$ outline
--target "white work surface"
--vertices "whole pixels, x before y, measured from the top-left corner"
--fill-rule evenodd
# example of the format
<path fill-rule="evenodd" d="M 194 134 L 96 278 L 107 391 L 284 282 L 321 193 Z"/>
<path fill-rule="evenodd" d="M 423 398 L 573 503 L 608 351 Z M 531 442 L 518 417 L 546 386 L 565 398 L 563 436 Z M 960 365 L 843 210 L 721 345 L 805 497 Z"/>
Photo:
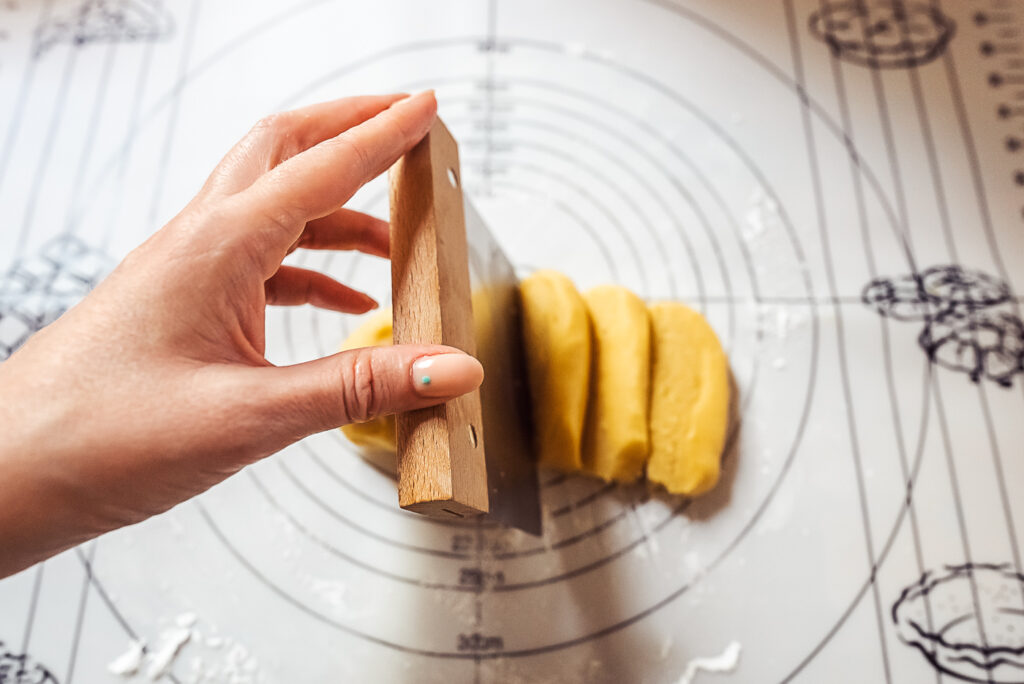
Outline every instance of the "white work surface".
<path fill-rule="evenodd" d="M 173 682 L 680 682 L 690 661 L 741 646 L 732 673 L 697 673 L 694 682 L 1024 682 L 1024 582 L 1020 547 L 1024 528 L 1024 390 L 1018 293 L 1024 293 L 1024 50 L 1024 7 L 1004 0 L 913 0 L 903 21 L 890 0 L 855 2 L 707 0 L 296 1 L 10 0 L 0 4 L 0 269 L 0 343 L 11 347 L 66 307 L 107 268 L 184 206 L 223 152 L 258 118 L 274 111 L 350 94 L 436 87 L 442 115 L 461 143 L 465 186 L 519 269 L 560 268 L 584 288 L 611 280 L 651 298 L 681 299 L 706 312 L 730 354 L 740 405 L 719 488 L 693 503 L 659 492 L 543 473 L 544 537 L 425 519 L 397 509 L 393 480 L 363 461 L 336 431 L 309 438 L 156 519 L 110 534 L 0 583 L 0 682 L 120 683 L 106 668 L 137 637 L 155 651 L 183 613 L 195 613 L 194 632 L 170 667 Z M 268 312 L 270 360 L 285 364 L 332 352 L 359 320 L 301 307 Z M 387 262 L 347 253 L 311 253 L 294 258 L 387 300 Z M 887 317 L 868 304 L 891 278 L 900 297 L 917 293 L 914 275 L 942 300 L 925 307 L 897 301 Z M 379 180 L 357 195 L 351 206 L 386 215 L 386 186 Z M 981 372 L 969 372 L 981 347 Z"/>

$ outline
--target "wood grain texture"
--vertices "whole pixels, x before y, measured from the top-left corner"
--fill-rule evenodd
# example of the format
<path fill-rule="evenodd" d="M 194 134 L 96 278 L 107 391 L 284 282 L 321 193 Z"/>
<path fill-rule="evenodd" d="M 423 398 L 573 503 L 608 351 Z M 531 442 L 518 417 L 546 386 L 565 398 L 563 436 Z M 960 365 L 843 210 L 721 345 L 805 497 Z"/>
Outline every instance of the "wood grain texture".
<path fill-rule="evenodd" d="M 395 344 L 420 343 L 448 345 L 476 355 L 463 204 L 457 143 L 439 119 L 426 137 L 393 166 L 390 177 L 391 250 L 394 334 Z M 479 390 L 439 406 L 400 414 L 396 419 L 400 507 L 427 515 L 450 518 L 467 517 L 488 512 L 488 493 Z"/>

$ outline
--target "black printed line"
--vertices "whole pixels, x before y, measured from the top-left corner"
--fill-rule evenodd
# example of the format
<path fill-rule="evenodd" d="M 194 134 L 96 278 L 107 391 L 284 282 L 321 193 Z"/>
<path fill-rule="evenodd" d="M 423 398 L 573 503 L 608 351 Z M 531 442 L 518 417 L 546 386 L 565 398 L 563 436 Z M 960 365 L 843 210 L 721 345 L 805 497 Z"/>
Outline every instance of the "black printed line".
<path fill-rule="evenodd" d="M 841 307 L 834 306 L 836 337 L 839 364 L 846 409 L 847 425 L 858 490 L 862 526 L 869 567 L 872 567 L 871 582 L 880 650 L 886 682 L 892 682 L 880 594 L 875 577 L 876 558 L 869 514 L 864 476 L 846 352 L 844 316 Z M 832 296 L 838 296 L 838 288 L 832 255 L 832 250 L 824 199 L 817 147 L 805 89 L 806 83 L 793 0 L 785 0 L 784 5 L 795 78 L 801 97 L 801 115 L 804 132 L 807 160 L 810 167 L 818 228 L 821 241 L 828 289 Z"/>
<path fill-rule="evenodd" d="M 483 548 L 485 540 L 480 518 L 478 517 L 475 522 L 475 567 L 482 578 L 486 577 L 483 568 Z M 473 599 L 474 605 L 474 629 L 475 633 L 481 633 L 484 620 L 483 609 L 484 609 L 482 593 L 487 590 L 487 582 L 485 578 L 481 584 Z M 475 684 L 479 684 L 482 680 L 482 661 L 479 657 L 473 660 L 474 680 Z"/>
<path fill-rule="evenodd" d="M 493 170 L 493 155 L 495 116 L 494 102 L 496 83 L 495 79 L 497 40 L 497 21 L 498 15 L 497 0 L 488 0 L 485 53 L 484 100 L 485 104 L 484 125 L 485 146 L 483 175 L 485 183 L 485 194 L 489 196 L 493 194 L 492 180 Z"/>
<path fill-rule="evenodd" d="M 585 102 L 605 108 L 623 118 L 657 140 L 673 153 L 694 175 L 707 190 L 729 221 L 737 235 L 742 234 L 733 217 L 733 212 L 696 163 L 679 147 L 663 136 L 662 131 L 642 120 L 634 119 L 622 109 L 600 100 L 583 91 L 570 88 L 562 89 Z M 645 149 L 637 147 L 636 152 L 657 168 L 681 196 L 698 218 L 711 245 L 727 291 L 731 297 L 732 288 L 728 271 L 725 267 L 723 252 L 715 231 L 711 229 L 711 222 L 688 187 L 657 158 Z M 515 103 L 540 108 L 567 116 L 597 128 L 602 134 L 627 144 L 633 144 L 622 130 L 579 112 L 544 101 L 517 95 Z M 686 300 L 700 302 L 702 309 L 705 302 L 702 270 L 696 259 L 691 241 L 680 225 L 678 232 L 691 265 L 698 290 L 697 294 Z M 538 79 L 516 78 L 515 83 L 550 90 L 550 85 Z M 746 259 L 748 273 L 754 273 L 744 241 L 740 238 L 739 243 Z M 730 311 L 730 333 L 735 323 L 734 316 Z M 557 132 L 562 137 L 575 138 L 572 133 Z M 523 125 L 524 119 L 517 115 L 516 126 Z M 537 122 L 529 122 L 534 127 L 540 127 Z M 752 282 L 756 281 L 756 275 L 751 275 Z"/>
<path fill-rule="evenodd" d="M 988 201 L 988 196 L 973 131 L 970 125 L 953 51 L 947 50 L 943 58 L 946 76 L 953 98 L 954 109 L 969 163 L 974 193 L 983 229 L 991 258 L 1001 279 L 1013 287 L 995 232 Z M 1008 499 L 1003 504 L 1007 511 L 1014 549 L 1019 548 L 1019 540 L 1012 522 L 1013 518 L 1011 505 Z M 1002 489 L 1002 478 L 1003 468 L 1000 455 L 995 451 L 994 458 Z M 1021 298 L 1014 298 L 1012 302 L 1016 315 L 1022 316 Z M 1019 554 L 1015 552 L 1016 571 L 1022 572 Z M 941 11 L 941 0 L 932 0 L 932 5 Z M 1022 397 L 1024 397 L 1024 383 L 1020 383 Z"/>
<path fill-rule="evenodd" d="M 931 172 L 933 190 L 945 241 L 953 263 L 959 264 L 960 260 L 953 235 L 948 204 L 945 193 L 942 172 L 939 164 L 934 137 L 928 115 L 919 73 L 917 69 L 913 68 L 905 70 L 910 82 L 910 88 L 917 112 L 919 125 L 925 146 L 926 156 Z M 905 28 L 905 22 L 899 22 L 900 26 Z"/>
<path fill-rule="evenodd" d="M 933 395 L 939 420 L 940 430 L 950 483 L 953 494 L 955 511 L 965 563 L 969 565 L 973 562 L 960 489 L 958 474 L 954 459 L 949 428 L 940 386 L 940 380 L 932 384 Z M 969 583 L 978 632 L 985 652 L 989 649 L 989 645 L 984 627 L 985 623 L 982 613 L 977 584 L 972 572 L 969 576 Z M 991 668 L 986 667 L 987 683 L 993 684 Z M 935 366 L 931 366 L 934 374 Z"/>
<path fill-rule="evenodd" d="M 581 173 L 589 174 L 599 183 L 608 187 L 610 193 L 614 193 L 639 218 L 659 254 L 664 255 L 668 254 L 668 248 L 648 213 L 629 192 L 625 191 L 600 169 L 611 168 L 633 179 L 638 186 L 649 192 L 655 204 L 664 211 L 666 216 L 672 217 L 673 213 L 665 201 L 640 175 L 635 169 L 623 163 L 602 147 L 593 144 L 593 140 L 580 136 L 576 136 L 573 132 L 539 122 L 517 118 L 516 125 L 551 131 L 560 136 L 562 141 L 572 141 L 591 150 L 594 154 L 604 157 L 609 167 L 581 166 Z M 533 151 L 548 155 L 567 163 L 577 162 L 571 154 L 547 144 L 528 140 L 516 140 L 513 144 L 517 150 Z M 696 252 L 687 239 L 685 244 L 688 258 L 692 267 L 698 267 L 699 263 Z M 666 277 L 670 291 L 675 291 L 676 287 L 674 269 L 666 268 Z M 725 266 L 720 245 L 716 244 L 718 260 L 724 274 Z M 728 277 L 723 275 L 723 279 L 728 287 Z M 713 234 L 707 222 L 709 237 Z M 730 336 L 734 327 L 730 326 Z"/>
<path fill-rule="evenodd" d="M 579 227 L 581 231 L 590 237 L 597 247 L 609 269 L 613 281 L 618 282 L 620 278 L 617 265 L 617 261 L 613 256 L 608 246 L 598 238 L 597 234 L 589 221 L 581 215 L 569 204 L 553 198 L 545 199 L 563 215 L 571 219 L 573 223 Z M 539 194 L 535 188 L 505 180 L 497 180 L 494 185 L 516 190 L 531 195 Z"/>
<path fill-rule="evenodd" d="M 925 450 L 925 437 L 928 425 L 927 411 L 923 411 L 918 431 L 917 450 L 914 455 L 907 493 L 907 497 L 899 510 L 898 516 L 888 538 L 879 553 L 878 566 L 884 562 L 894 545 L 902 525 L 904 516 L 909 512 L 914 483 L 918 480 Z M 852 614 L 873 582 L 873 578 L 879 567 L 873 567 L 868 580 L 863 583 L 838 619 L 811 650 L 792 670 L 782 681 L 784 684 L 793 680 L 817 657 L 836 635 Z M 924 363 L 923 367 L 922 394 L 927 398 L 933 377 L 931 364 Z"/>
<path fill-rule="evenodd" d="M 634 262 L 638 264 L 642 263 L 636 243 L 630 239 L 630 231 L 604 203 L 584 186 L 554 172 L 542 165 L 517 160 L 508 164 L 532 173 L 553 183 L 558 183 L 582 199 L 584 206 L 591 206 L 600 212 L 624 242 Z M 641 269 L 637 274 L 643 291 L 649 291 L 648 273 Z"/>
<path fill-rule="evenodd" d="M 148 216 L 148 230 L 154 230 L 158 227 L 157 223 L 161 201 L 177 131 L 177 124 L 196 31 L 198 23 L 200 0 L 192 0 L 186 31 L 184 35 L 179 64 L 178 77 L 172 93 L 173 99 L 169 115 L 160 159 Z"/>
<path fill-rule="evenodd" d="M 82 567 L 84 574 L 76 618 L 65 684 L 72 684 L 81 640 L 81 636 L 88 599 L 91 580 L 91 567 L 95 557 L 96 541 L 90 544 L 87 554 L 88 565 Z"/>
<path fill-rule="evenodd" d="M 139 641 L 139 635 L 130 625 L 118 609 L 102 584 L 95 575 L 93 571 L 93 562 L 83 551 L 81 546 L 73 549 L 85 569 L 91 585 L 96 592 L 101 601 L 131 640 Z M 167 678 L 174 684 L 182 684 L 173 673 L 169 672 L 163 676 Z M 93 558 L 97 552 L 96 547 L 100 544 L 99 540 L 93 540 L 92 545 Z M 143 653 L 149 653 L 148 647 L 142 646 Z"/>
<path fill-rule="evenodd" d="M 635 199 L 610 177 L 594 166 L 582 167 L 581 174 L 589 174 L 597 184 L 606 186 L 608 195 L 601 193 L 602 197 L 615 196 L 637 216 L 651 242 L 656 246 L 658 254 L 665 255 L 668 251 L 651 218 Z M 574 163 L 574 158 L 570 154 L 546 144 L 523 139 L 514 141 L 516 150 L 535 152 L 541 155 L 548 155 L 565 163 Z M 634 171 L 622 165 L 608 153 L 597 148 L 592 148 L 596 154 L 604 155 L 611 166 L 617 170 L 636 179 L 637 183 L 654 194 L 654 191 L 639 178 Z M 518 167 L 537 172 L 537 169 L 549 169 L 546 164 L 537 166 L 525 161 L 508 161 L 502 163 L 503 168 Z M 670 290 L 675 291 L 675 280 L 666 261 L 667 278 Z M 571 185 L 565 180 L 565 184 L 581 193 L 586 192 L 583 185 Z M 622 224 L 618 223 L 620 233 L 625 241 L 629 233 Z M 616 212 L 602 207 L 602 211 L 611 221 Z M 591 206 L 603 206 L 595 196 L 591 195 Z M 692 263 L 697 263 L 695 251 L 687 251 Z M 563 139 L 572 139 L 572 132 L 559 132 Z M 718 259 L 723 270 L 725 265 L 719 249 Z M 542 171 L 553 178 L 554 174 L 549 171 Z M 462 147 L 468 147 L 467 141 L 462 141 Z M 638 253 L 634 250 L 634 258 L 639 259 Z M 449 122 L 458 122 L 459 118 L 453 118 Z M 728 277 L 723 278 L 728 289 Z M 671 217 L 671 212 L 666 205 L 665 209 Z M 586 141 L 579 144 L 590 146 Z M 734 326 L 730 326 L 730 337 Z"/>
<path fill-rule="evenodd" d="M 952 55 L 947 51 L 945 59 L 947 79 L 950 83 L 957 112 L 957 118 L 970 161 L 977 202 L 982 214 L 982 224 L 988 247 L 998 272 L 1004 281 L 1009 283 L 1002 258 L 997 245 L 975 150 L 973 137 L 966 114 Z M 980 382 L 977 388 L 984 418 L 989 446 L 1014 566 L 1018 574 L 1024 573 L 1016 528 L 1006 482 L 1002 456 L 988 398 L 988 388 Z M 1019 316 L 1020 312 L 1019 299 L 1014 298 L 1013 303 Z M 932 0 L 932 6 L 941 11 L 940 0 Z M 1024 587 L 1021 587 L 1021 599 L 1024 604 Z M 938 164 L 933 164 L 933 169 L 938 171 Z M 956 261 L 955 244 L 952 253 Z M 972 589 L 976 589 L 972 581 Z"/>
<path fill-rule="evenodd" d="M 943 57 L 946 75 L 952 96 L 954 110 L 965 145 L 970 168 L 975 196 L 988 246 L 998 273 L 1003 280 L 1009 282 L 1009 274 L 1002 258 L 989 207 L 986 189 L 973 132 L 970 125 L 955 59 L 951 50 L 947 50 Z M 932 0 L 932 5 L 941 11 L 941 1 Z"/>
<path fill-rule="evenodd" d="M 116 189 L 107 219 L 105 232 L 100 244 L 101 251 L 109 252 L 110 245 L 120 220 L 120 216 L 124 206 L 125 184 L 136 137 L 140 127 L 142 104 L 148 83 L 154 50 L 154 42 L 146 42 L 133 90 L 134 94 L 125 142 L 118 151 L 115 185 Z"/>
<path fill-rule="evenodd" d="M 30 45 L 26 68 L 23 74 L 14 103 L 14 112 L 5 138 L 3 150 L 0 154 L 0 190 L 2 190 L 4 177 L 12 157 L 21 127 L 25 108 L 34 79 L 38 60 L 31 54 L 34 45 Z M 37 21 L 37 26 L 41 26 L 48 20 L 54 0 L 45 0 L 41 5 L 40 15 Z"/>
<path fill-rule="evenodd" d="M 39 563 L 35 572 L 31 597 L 26 623 L 23 633 L 21 652 L 27 654 L 29 647 L 32 633 L 35 621 L 38 602 L 44 573 L 45 563 Z"/>
<path fill-rule="evenodd" d="M 703 301 L 713 305 L 732 304 L 754 304 L 788 306 L 833 306 L 837 305 L 864 308 L 864 303 L 862 295 L 819 296 L 815 297 L 789 296 L 775 296 L 771 295 L 763 296 L 752 295 L 748 296 L 733 296 L 722 294 L 710 294 L 703 297 Z M 685 301 L 694 301 L 698 299 L 699 295 L 695 293 L 684 293 L 677 295 L 658 293 L 652 293 L 651 299 L 677 297 Z M 1024 302 L 1024 297 L 1011 297 L 1008 301 L 1019 303 Z"/>
<path fill-rule="evenodd" d="M 493 195 L 493 175 L 494 117 L 495 79 L 497 40 L 498 0 L 489 0 L 487 5 L 486 20 L 486 31 L 484 93 L 485 112 L 484 117 L 484 144 L 483 175 L 486 195 Z M 475 566 L 479 574 L 483 578 L 483 555 L 484 533 L 481 527 L 481 520 L 477 518 L 475 528 Z M 483 620 L 483 602 L 481 593 L 486 590 L 485 581 L 480 584 L 480 591 L 473 596 L 475 632 L 480 633 Z M 480 684 L 482 680 L 482 660 L 476 657 L 473 661 L 473 678 L 475 684 Z"/>
<path fill-rule="evenodd" d="M 86 130 L 85 141 L 80 156 L 70 200 L 67 205 L 64 224 L 64 233 L 73 233 L 73 225 L 77 208 L 78 208 L 85 180 L 85 175 L 92 157 L 92 153 L 99 126 L 100 115 L 103 111 L 109 86 L 110 79 L 117 51 L 117 42 L 112 42 L 106 48 L 106 52 L 101 70 L 100 80 Z"/>
<path fill-rule="evenodd" d="M 897 391 L 889 321 L 884 317 L 879 317 L 887 392 L 896 443 L 899 464 L 906 494 L 904 503 L 909 521 L 918 576 L 923 575 L 925 568 L 920 531 L 912 496 L 913 476 L 910 470 L 899 398 Z M 850 171 L 857 208 L 858 220 L 864 254 L 872 280 L 878 277 L 878 273 L 859 165 L 855 156 L 850 153 Z M 844 137 L 850 147 L 855 149 L 855 136 L 843 68 L 838 58 L 832 53 L 830 60 L 839 105 Z M 930 601 L 926 596 L 924 601 L 926 623 L 929 629 L 933 629 L 933 616 Z M 821 11 L 825 11 L 827 5 L 826 0 L 820 0 Z M 942 674 L 936 670 L 936 682 L 941 684 Z"/>
<path fill-rule="evenodd" d="M 892 130 L 892 123 L 887 98 L 880 74 L 873 69 L 872 77 L 888 153 L 898 209 L 902 220 L 902 232 L 906 239 L 908 258 L 912 273 L 916 276 L 919 272 L 914 259 L 910 226 L 905 193 Z M 962 511 L 962 500 L 960 496 L 959 482 L 948 437 L 949 430 L 944 408 L 939 398 L 940 391 L 937 383 L 932 383 L 932 389 L 937 399 L 937 415 L 946 448 L 946 459 L 960 525 L 961 540 L 965 551 L 966 562 L 972 563 L 969 552 L 969 541 Z M 979 609 L 977 598 L 977 585 L 972 574 L 968 579 L 975 601 L 975 609 Z M 940 181 L 933 181 L 937 200 L 945 202 Z M 982 641 L 987 649 L 987 644 L 983 630 L 979 624 Z M 952 232 L 950 227 L 945 233 L 952 245 Z M 948 220 L 948 210 L 939 214 Z"/>
<path fill-rule="evenodd" d="M 869 69 L 889 164 L 898 217 L 898 230 L 904 253 L 913 273 L 918 271 L 913 252 L 913 247 L 909 227 L 909 216 L 900 167 L 890 113 L 881 74 L 878 69 Z M 869 49 L 874 47 L 873 33 L 867 23 L 868 19 L 865 13 L 859 13 L 859 20 L 862 25 L 862 31 L 867 38 Z"/>
<path fill-rule="evenodd" d="M 69 91 L 76 64 L 77 49 L 67 47 L 65 61 L 57 96 L 38 158 L 28 196 L 21 229 L 13 252 L 15 259 L 21 256 L 26 245 L 28 236 L 31 231 L 37 205 L 54 145 L 59 133 L 59 125 L 63 118 L 67 95 Z"/>
<path fill-rule="evenodd" d="M 1015 572 L 1019 574 L 1024 574 L 1019 546 L 1004 472 L 1002 458 L 994 422 L 991 412 L 986 387 L 983 383 L 978 383 L 978 389 L 993 459 L 993 466 L 996 471 L 997 480 L 1004 517 L 1007 528 Z M 1024 586 L 1021 586 L 1022 594 L 1022 601 L 1024 601 Z"/>
<path fill-rule="evenodd" d="M 699 291 L 703 288 L 701 269 L 695 248 L 665 198 L 633 168 L 625 164 L 602 146 L 595 144 L 593 137 L 564 127 L 517 115 L 514 126 L 552 133 L 563 141 L 572 142 L 586 148 L 606 159 L 611 166 L 630 177 L 647 192 L 663 213 L 673 221 L 685 251 Z M 516 97 L 516 105 L 528 105 L 572 116 L 579 121 L 588 123 L 613 138 L 617 138 L 625 144 L 630 144 L 626 135 L 612 126 L 608 126 L 588 117 L 569 112 L 565 109 L 522 97 Z M 691 195 L 682 194 L 689 208 L 696 214 L 710 240 L 715 238 L 711 223 Z M 637 146 L 637 152 L 662 172 L 665 178 L 673 178 L 673 174 L 657 162 L 649 152 Z M 644 222 L 653 238 L 657 240 L 663 254 L 667 254 L 668 246 L 663 244 L 649 220 Z M 668 288 L 674 292 L 676 287 L 674 269 L 667 269 Z M 702 293 L 688 301 L 699 301 L 703 311 L 704 302 Z M 537 143 L 521 143 L 516 141 L 515 148 L 533 146 Z M 631 198 L 628 202 L 638 214 L 643 215 Z M 600 178 L 607 184 L 612 184 L 606 175 L 601 174 Z M 564 153 L 558 153 L 561 158 L 569 159 Z M 546 145 L 538 149 L 552 149 Z"/>

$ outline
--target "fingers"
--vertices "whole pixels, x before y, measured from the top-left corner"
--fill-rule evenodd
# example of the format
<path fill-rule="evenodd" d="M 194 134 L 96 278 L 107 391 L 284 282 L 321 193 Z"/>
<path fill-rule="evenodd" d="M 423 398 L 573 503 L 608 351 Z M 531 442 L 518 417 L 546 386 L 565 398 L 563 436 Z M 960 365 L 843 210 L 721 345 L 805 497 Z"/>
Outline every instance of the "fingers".
<path fill-rule="evenodd" d="M 277 257 L 277 264 L 298 238 L 306 222 L 330 214 L 338 209 L 365 183 L 383 172 L 427 133 L 436 116 L 436 102 L 432 92 L 427 92 L 396 103 L 376 116 L 287 160 L 262 176 L 247 189 L 235 196 L 246 209 L 265 219 L 258 242 L 268 263 Z"/>
<path fill-rule="evenodd" d="M 218 165 L 206 183 L 205 190 L 232 195 L 248 187 L 265 172 L 297 154 L 311 147 L 371 118 L 405 96 L 400 94 L 342 98 L 268 116 L 260 121 L 233 147 Z"/>
<path fill-rule="evenodd" d="M 389 223 L 361 212 L 342 208 L 329 215 L 308 222 L 295 247 L 299 248 L 323 250 L 356 250 L 379 257 L 389 258 Z"/>
<path fill-rule="evenodd" d="M 277 273 L 265 282 L 266 302 L 271 305 L 294 306 L 309 304 L 320 308 L 347 313 L 364 313 L 378 307 L 378 303 L 368 295 L 359 291 L 352 289 L 321 273 L 305 269 L 287 266 L 281 266 Z"/>
<path fill-rule="evenodd" d="M 294 439 L 354 422 L 361 422 L 383 415 L 439 404 L 476 389 L 483 380 L 483 368 L 477 360 L 452 347 L 417 345 L 401 345 L 351 350 L 306 363 L 288 367 L 252 369 L 253 379 L 269 409 L 273 407 L 284 422 L 274 427 Z"/>

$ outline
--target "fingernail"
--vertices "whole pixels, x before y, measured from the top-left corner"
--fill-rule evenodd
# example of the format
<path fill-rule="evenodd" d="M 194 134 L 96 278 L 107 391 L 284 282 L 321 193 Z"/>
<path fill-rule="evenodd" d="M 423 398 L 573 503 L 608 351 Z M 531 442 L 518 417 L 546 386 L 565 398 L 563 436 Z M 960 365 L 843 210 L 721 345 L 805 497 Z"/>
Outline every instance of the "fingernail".
<path fill-rule="evenodd" d="M 483 379 L 484 373 L 482 365 L 474 357 L 461 353 L 449 353 L 422 357 L 412 364 L 412 378 L 415 391 L 422 396 L 431 397 L 456 397 L 471 391 L 479 386 Z"/>
<path fill-rule="evenodd" d="M 406 105 L 422 99 L 428 95 L 434 98 L 435 94 L 434 89 L 426 89 L 413 94 L 398 101 L 394 104 Z"/>

